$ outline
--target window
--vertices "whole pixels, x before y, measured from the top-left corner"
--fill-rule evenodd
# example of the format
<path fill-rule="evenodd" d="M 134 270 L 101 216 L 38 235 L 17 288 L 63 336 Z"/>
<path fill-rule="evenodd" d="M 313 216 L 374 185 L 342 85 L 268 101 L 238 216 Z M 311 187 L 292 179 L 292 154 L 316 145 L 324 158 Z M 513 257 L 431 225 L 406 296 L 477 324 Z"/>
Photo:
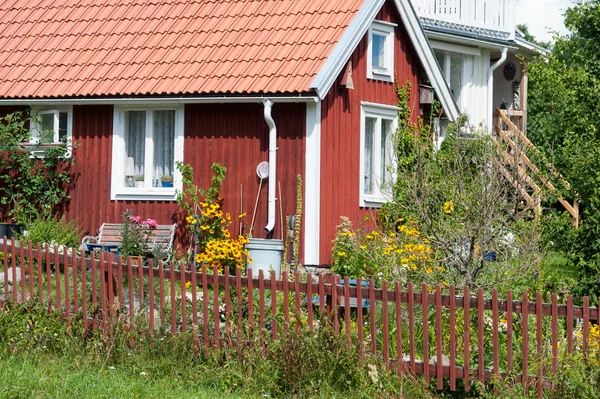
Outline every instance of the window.
<path fill-rule="evenodd" d="M 175 189 L 182 189 L 181 177 L 175 168 L 175 161 L 183 161 L 183 108 L 179 106 L 175 107 L 162 107 L 115 108 L 113 146 L 113 165 L 111 198 L 129 200 L 136 199 L 175 200 Z"/>
<path fill-rule="evenodd" d="M 367 72 L 367 77 L 371 79 L 381 80 L 393 82 L 394 74 L 394 29 L 397 25 L 391 23 L 379 21 L 374 21 L 369 30 L 367 56 L 368 67 Z"/>
<path fill-rule="evenodd" d="M 52 109 L 46 109 L 32 108 L 31 113 L 38 121 L 31 131 L 31 143 L 36 144 L 70 144 L 72 140 L 72 106 L 64 107 Z M 45 149 L 41 149 L 32 151 L 32 155 L 36 157 L 44 157 Z M 70 156 L 70 146 L 66 147 L 69 151 L 65 156 Z"/>
<path fill-rule="evenodd" d="M 395 168 L 396 164 L 393 137 L 397 127 L 397 107 L 363 102 L 361 110 L 361 150 L 360 191 L 361 206 L 378 206 L 390 199 L 392 195 L 392 188 L 395 177 Z"/>

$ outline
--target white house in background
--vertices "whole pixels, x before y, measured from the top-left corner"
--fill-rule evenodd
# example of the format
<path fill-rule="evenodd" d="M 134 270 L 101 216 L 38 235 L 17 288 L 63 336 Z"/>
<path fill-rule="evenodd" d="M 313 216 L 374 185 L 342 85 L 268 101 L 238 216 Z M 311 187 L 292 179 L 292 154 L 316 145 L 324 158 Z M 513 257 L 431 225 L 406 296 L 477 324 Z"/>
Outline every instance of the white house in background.
<path fill-rule="evenodd" d="M 468 114 L 472 125 L 483 127 L 492 131 L 495 108 L 514 110 L 511 114 L 522 120 L 516 120 L 524 132 L 526 127 L 527 76 L 523 73 L 524 65 L 519 56 L 529 59 L 534 55 L 545 50 L 526 41 L 517 29 L 515 16 L 517 0 L 411 0 L 417 14 L 433 49 L 450 90 L 461 112 Z"/>

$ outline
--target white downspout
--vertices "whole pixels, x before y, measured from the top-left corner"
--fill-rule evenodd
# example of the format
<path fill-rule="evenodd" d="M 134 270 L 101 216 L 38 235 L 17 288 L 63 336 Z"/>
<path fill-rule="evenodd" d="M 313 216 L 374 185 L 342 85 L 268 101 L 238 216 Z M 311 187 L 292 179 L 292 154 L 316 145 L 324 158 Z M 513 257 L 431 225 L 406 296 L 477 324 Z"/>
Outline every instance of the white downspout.
<path fill-rule="evenodd" d="M 271 115 L 271 110 L 274 102 L 268 100 L 263 101 L 264 107 L 264 118 L 269 128 L 269 160 L 268 158 L 269 165 L 268 188 L 268 223 L 264 230 L 266 234 L 269 234 L 274 228 L 276 220 L 276 156 L 277 147 L 276 145 L 277 131 L 275 123 Z"/>
<path fill-rule="evenodd" d="M 508 47 L 504 47 L 501 56 L 499 60 L 495 63 L 488 69 L 487 80 L 488 98 L 487 102 L 488 122 L 488 133 L 491 134 L 493 129 L 493 114 L 494 110 L 493 103 L 493 90 L 494 76 L 494 72 L 498 67 L 504 63 L 507 58 Z"/>

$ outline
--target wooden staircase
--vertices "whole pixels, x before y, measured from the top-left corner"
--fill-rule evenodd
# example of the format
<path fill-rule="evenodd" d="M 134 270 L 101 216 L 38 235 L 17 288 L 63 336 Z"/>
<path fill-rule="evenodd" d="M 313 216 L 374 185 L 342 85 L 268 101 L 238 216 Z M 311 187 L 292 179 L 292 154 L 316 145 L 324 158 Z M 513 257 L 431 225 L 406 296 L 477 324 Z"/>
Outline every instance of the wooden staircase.
<path fill-rule="evenodd" d="M 554 168 L 551 164 L 525 135 L 520 128 L 523 116 L 523 111 L 517 111 L 496 109 L 496 115 L 495 134 L 492 138 L 499 151 L 500 157 L 495 166 L 507 180 L 520 194 L 525 202 L 526 207 L 534 210 L 536 217 L 540 215 L 542 210 L 541 205 L 544 188 L 555 194 L 559 202 L 571 215 L 574 226 L 578 229 L 580 221 L 579 205 L 576 199 L 570 202 L 557 194 L 557 189 L 550 179 L 555 179 L 569 191 L 570 185 Z M 548 173 L 544 175 L 531 159 L 533 153 Z"/>

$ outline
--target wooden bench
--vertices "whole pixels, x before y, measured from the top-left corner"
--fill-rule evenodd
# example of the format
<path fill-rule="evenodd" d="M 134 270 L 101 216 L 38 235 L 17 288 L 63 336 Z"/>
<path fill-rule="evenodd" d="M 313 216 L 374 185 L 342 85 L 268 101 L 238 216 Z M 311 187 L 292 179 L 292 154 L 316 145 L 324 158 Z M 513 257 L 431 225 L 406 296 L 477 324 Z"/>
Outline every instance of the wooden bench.
<path fill-rule="evenodd" d="M 100 227 L 98 236 L 85 236 L 82 240 L 82 248 L 91 252 L 96 248 L 106 250 L 116 250 L 117 253 L 122 240 L 121 234 L 123 225 L 119 223 L 105 223 Z M 168 262 L 170 258 L 177 224 L 171 225 L 157 225 L 155 229 L 150 230 L 150 235 L 148 245 L 152 253 L 160 252 L 165 254 L 164 260 Z"/>

